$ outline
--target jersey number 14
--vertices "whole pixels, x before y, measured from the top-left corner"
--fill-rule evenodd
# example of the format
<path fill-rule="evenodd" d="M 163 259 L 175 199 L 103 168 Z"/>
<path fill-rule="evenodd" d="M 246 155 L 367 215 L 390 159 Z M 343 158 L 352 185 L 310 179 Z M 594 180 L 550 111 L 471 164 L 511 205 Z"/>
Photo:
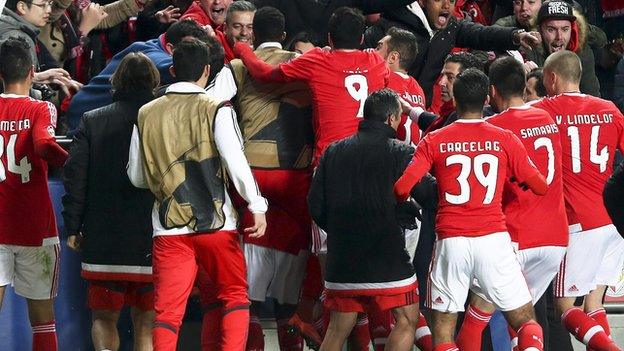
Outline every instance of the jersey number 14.
<path fill-rule="evenodd" d="M 7 167 L 9 172 L 20 175 L 22 184 L 30 181 L 30 174 L 32 167 L 26 156 L 22 157 L 18 164 L 16 163 L 15 154 L 15 146 L 17 139 L 17 134 L 13 134 L 9 136 L 8 142 L 6 145 L 6 151 Z M 0 183 L 6 180 L 6 169 L 0 158 Z M 5 138 L 0 134 L 0 157 L 4 156 L 5 150 Z"/>

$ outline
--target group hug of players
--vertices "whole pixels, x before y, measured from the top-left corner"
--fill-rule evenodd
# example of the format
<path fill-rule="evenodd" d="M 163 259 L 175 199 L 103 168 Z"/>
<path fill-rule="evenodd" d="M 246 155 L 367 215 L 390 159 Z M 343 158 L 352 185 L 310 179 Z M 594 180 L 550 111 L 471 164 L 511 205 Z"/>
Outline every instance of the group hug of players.
<path fill-rule="evenodd" d="M 624 119 L 613 103 L 580 93 L 581 64 L 576 54 L 565 50 L 550 55 L 545 64 L 543 83 L 549 97 L 528 104 L 524 102 L 525 74 L 523 64 L 508 56 L 492 62 L 487 76 L 477 69 L 466 69 L 455 78 L 453 93 L 458 120 L 440 129 L 428 128 L 414 150 L 409 144 L 419 133 L 423 99 L 404 98 L 423 95 L 390 42 L 406 33 L 395 29 L 379 43 L 378 51 L 358 51 L 365 22 L 358 12 L 343 7 L 330 18 L 330 51 L 317 48 L 299 57 L 280 48 L 283 19 L 270 32 L 255 32 L 255 51 L 243 42 L 233 46 L 237 57 L 208 86 L 210 49 L 198 40 L 183 41 L 174 48 L 172 70 L 179 81 L 139 110 L 130 148 L 127 175 L 135 186 L 147 188 L 157 197 L 152 214 L 154 233 L 154 349 L 174 350 L 186 302 L 196 277 L 206 306 L 202 342 L 205 349 L 258 350 L 265 346 L 258 318 L 259 303 L 270 297 L 276 300 L 280 345 L 285 349 L 303 349 L 301 337 L 288 331 L 290 325 L 325 350 L 340 350 L 348 336 L 361 325 L 367 313 L 371 332 L 362 344 L 390 350 L 410 350 L 415 344 L 424 351 L 480 350 L 482 333 L 495 309 L 502 311 L 508 323 L 514 350 L 544 350 L 543 337 L 532 306 L 553 283 L 557 310 L 565 327 L 591 350 L 620 350 L 609 336 L 609 327 L 602 301 L 606 288 L 617 283 L 624 261 L 624 245 L 603 204 L 603 188 L 612 172 L 616 150 L 624 151 Z M 53 214 L 47 192 L 47 162 L 61 167 L 68 155 L 54 143 L 55 107 L 28 97 L 33 70 L 20 50 L 2 50 L 0 61 L 13 66 L 0 68 L 6 92 L 0 98 L 0 192 L 15 205 L 12 212 L 0 213 L 3 235 L 14 235 L 19 245 L 2 245 L 3 257 L 23 256 L 24 260 L 2 259 L 0 286 L 12 283 L 19 294 L 28 297 L 35 338 L 55 338 L 38 344 L 56 344 L 50 302 L 57 292 L 58 265 L 39 267 L 41 254 L 58 257 L 58 245 L 36 246 L 40 241 L 58 241 L 55 230 L 33 239 L 22 228 L 46 227 L 55 220 L 35 221 L 32 209 L 47 205 L 46 214 Z M 416 277 L 406 245 L 409 229 L 402 228 L 397 215 L 428 193 L 422 186 L 437 189 L 436 242 L 424 299 L 428 320 L 420 313 Z M 313 308 L 318 294 L 297 288 L 312 275 L 308 251 L 311 226 L 313 252 L 319 259 L 324 282 L 322 309 Z M 276 15 L 270 7 L 256 11 L 253 30 L 266 29 Z M 238 242 L 235 206 L 241 211 L 239 228 L 244 228 L 242 250 Z M 456 315 L 469 303 L 459 333 L 455 335 Z M 312 111 L 313 151 L 310 131 L 305 129 L 306 113 Z M 484 120 L 483 109 L 488 104 L 497 114 Z M 225 193 L 227 178 L 238 194 Z M 196 195 L 198 188 L 210 192 L 210 198 Z M 577 297 L 584 297 L 582 308 L 573 305 Z M 37 279 L 44 270 L 51 280 Z"/>

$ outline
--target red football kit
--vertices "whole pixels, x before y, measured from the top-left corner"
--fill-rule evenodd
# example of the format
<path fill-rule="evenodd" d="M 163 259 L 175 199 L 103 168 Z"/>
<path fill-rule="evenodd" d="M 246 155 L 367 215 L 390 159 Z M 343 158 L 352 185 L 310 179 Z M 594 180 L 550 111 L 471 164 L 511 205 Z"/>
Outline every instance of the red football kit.
<path fill-rule="evenodd" d="M 248 45 L 241 43 L 236 43 L 234 50 L 243 61 L 249 72 L 254 78 L 267 81 L 290 81 L 299 80 L 307 82 L 311 90 L 313 102 L 313 126 L 315 133 L 315 148 L 313 158 L 313 166 L 317 165 L 321 155 L 329 144 L 354 134 L 363 115 L 363 109 L 365 101 L 369 94 L 386 86 L 388 78 L 390 72 L 384 60 L 373 50 L 362 51 L 358 50 L 335 50 L 327 51 L 316 48 L 293 60 L 274 67 L 258 59 Z"/>
<path fill-rule="evenodd" d="M 546 179 L 549 186 L 548 193 L 544 196 L 538 196 L 529 191 L 524 191 L 508 178 L 505 184 L 503 196 L 503 209 L 506 219 L 507 227 L 513 241 L 518 243 L 520 249 L 524 249 L 545 246 L 568 246 L 568 224 L 566 219 L 563 195 L 562 166 L 561 167 L 562 151 L 558 128 L 548 113 L 542 110 L 525 105 L 518 107 L 513 107 L 487 119 L 488 122 L 498 127 L 512 131 L 524 145 L 528 155 L 535 165 Z"/>
<path fill-rule="evenodd" d="M 40 101 L 24 96 L 1 94 L 0 99 L 0 244 L 30 246 L 41 246 L 46 238 L 57 238 L 57 229 L 52 205 L 49 194 L 47 177 L 48 169 L 46 159 L 56 165 L 62 165 L 67 155 L 56 143 L 54 136 L 57 116 L 55 107 L 51 103 Z"/>
<path fill-rule="evenodd" d="M 577 93 L 568 93 L 549 98 L 545 98 L 533 104 L 533 106 L 546 110 L 551 116 L 559 127 L 563 156 L 562 161 L 563 169 L 564 195 L 568 220 L 571 232 L 585 231 L 607 225 L 612 223 L 603 204 L 603 191 L 605 183 L 612 173 L 614 157 L 616 149 L 624 152 L 624 119 L 617 107 L 611 102 L 588 95 Z"/>
<path fill-rule="evenodd" d="M 424 91 L 415 79 L 409 75 L 397 72 L 391 72 L 388 81 L 387 87 L 395 92 L 406 101 L 410 103 L 411 106 L 425 108 L 426 103 Z M 421 132 L 417 124 L 413 123 L 406 114 L 402 114 L 400 124 L 397 130 L 397 139 L 401 140 L 408 144 L 414 143 L 415 144 L 420 140 Z"/>
<path fill-rule="evenodd" d="M 486 123 L 482 120 L 467 120 L 461 119 L 448 126 L 428 134 L 419 143 L 412 162 L 395 185 L 395 193 L 399 199 L 406 199 L 412 187 L 430 170 L 437 177 L 439 198 L 439 206 L 436 222 L 436 232 L 439 240 L 456 236 L 476 237 L 494 233 L 507 231 L 505 220 L 502 210 L 502 195 L 506 177 L 515 177 L 518 183 L 533 181 L 540 187 L 544 187 L 538 179 L 543 179 L 537 169 L 532 165 L 520 140 L 511 132 Z"/>

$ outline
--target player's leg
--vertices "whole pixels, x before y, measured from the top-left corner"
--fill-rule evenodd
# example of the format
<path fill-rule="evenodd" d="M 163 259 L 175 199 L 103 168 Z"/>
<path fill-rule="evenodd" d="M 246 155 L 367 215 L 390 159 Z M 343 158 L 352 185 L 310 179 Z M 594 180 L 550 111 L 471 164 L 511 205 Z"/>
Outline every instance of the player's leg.
<path fill-rule="evenodd" d="M 320 348 L 321 351 L 341 351 L 345 341 L 355 325 L 357 318 L 357 312 L 345 312 L 331 311 L 329 326 Z"/>
<path fill-rule="evenodd" d="M 95 350 L 111 349 L 109 350 L 118 350 L 120 341 L 117 328 L 117 324 L 121 310 L 125 303 L 125 299 L 124 295 L 127 288 L 125 282 L 113 281 L 98 281 L 90 280 L 88 283 L 87 294 L 88 306 L 92 313 L 92 323 L 91 334 Z"/>
<path fill-rule="evenodd" d="M 463 351 L 477 351 L 481 350 L 482 334 L 484 330 L 487 326 L 491 317 L 495 310 L 495 308 L 493 304 L 487 301 L 475 293 L 471 293 L 469 299 L 469 305 L 464 315 L 464 318 L 460 329 L 456 339 L 457 346 Z"/>
<path fill-rule="evenodd" d="M 201 350 L 206 351 L 219 350 L 219 346 L 221 342 L 221 324 L 223 312 L 222 304 L 218 299 L 217 295 L 218 293 L 216 285 L 212 282 L 205 270 L 200 266 L 197 273 L 196 284 L 199 289 L 201 306 L 203 311 L 203 315 L 201 337 Z"/>
<path fill-rule="evenodd" d="M 246 344 L 246 350 L 264 350 L 264 334 L 259 319 L 259 315 L 262 303 L 265 301 L 269 287 L 275 275 L 276 264 L 275 251 L 268 248 L 252 244 L 246 243 L 242 246 L 246 263 L 246 267 L 249 299 L 251 300 L 248 338 Z"/>
<path fill-rule="evenodd" d="M 607 287 L 606 285 L 598 285 L 596 289 L 591 292 L 585 297 L 584 304 L 584 310 L 587 314 L 591 318 L 602 327 L 606 335 L 610 337 L 610 326 L 608 322 L 607 315 L 602 302 L 604 295 L 606 291 Z"/>
<path fill-rule="evenodd" d="M 128 298 L 131 309 L 131 317 L 133 322 L 134 336 L 134 351 L 150 351 L 153 349 L 152 334 L 152 327 L 155 315 L 154 310 L 154 288 L 152 283 L 133 283 L 129 283 L 130 287 L 129 291 L 130 295 Z"/>
<path fill-rule="evenodd" d="M 434 351 L 455 351 L 459 350 L 454 341 L 455 328 L 457 320 L 457 314 L 453 312 L 443 312 L 435 310 L 431 310 L 432 320 L 431 327 L 434 349 Z"/>
<path fill-rule="evenodd" d="M 370 336 L 372 340 L 375 351 L 383 351 L 388 343 L 388 338 L 392 329 L 394 325 L 394 318 L 391 310 L 386 310 L 382 311 L 368 311 L 369 325 L 369 330 Z"/>
<path fill-rule="evenodd" d="M 395 323 L 393 328 L 389 335 L 385 350 L 388 351 L 407 351 L 412 349 L 417 324 L 419 317 L 419 309 L 418 302 L 395 308 L 391 311 L 394 317 Z"/>
<path fill-rule="evenodd" d="M 152 336 L 152 327 L 155 315 L 154 310 L 149 309 L 145 310 L 137 306 L 131 307 L 131 314 L 134 332 L 134 351 L 150 351 L 153 349 Z"/>
<path fill-rule="evenodd" d="M 60 250 L 59 244 L 36 247 L 27 247 L 23 246 L 15 248 L 15 275 L 13 285 L 17 294 L 27 299 L 29 317 L 33 332 L 33 350 L 56 351 L 58 347 L 57 342 L 53 302 L 57 293 L 60 264 L 59 258 Z"/>
<path fill-rule="evenodd" d="M 196 254 L 192 241 L 192 235 L 177 235 L 175 236 L 155 236 L 153 246 L 153 263 L 154 303 L 155 317 L 153 328 L 153 345 L 155 350 L 162 351 L 175 350 L 178 338 L 179 328 L 185 312 L 186 306 L 197 272 Z"/>
<path fill-rule="evenodd" d="M 608 256 L 607 252 L 613 238 L 609 231 L 609 226 L 571 234 L 567 252 L 555 281 L 555 291 L 557 312 L 561 317 L 562 323 L 575 338 L 595 350 L 619 350 L 612 340 L 608 337 L 603 328 L 580 308 L 574 306 L 574 302 L 578 296 L 586 296 L 597 287 L 597 276 L 604 259 Z M 590 307 L 594 304 L 592 300 Z"/>
<path fill-rule="evenodd" d="M 15 262 L 14 255 L 12 249 L 10 245 L 0 245 L 0 311 L 3 304 L 3 300 L 6 286 L 10 284 L 13 280 L 14 272 L 14 266 Z"/>
<path fill-rule="evenodd" d="M 92 315 L 92 323 L 91 334 L 94 347 L 95 350 L 118 350 L 120 343 L 119 336 L 117 328 L 117 324 L 120 314 L 119 310 L 104 310 L 92 309 L 91 313 Z M 150 329 L 150 337 L 151 335 L 151 327 Z"/>
<path fill-rule="evenodd" d="M 206 235 L 198 235 L 193 237 L 193 244 L 198 256 L 198 262 L 203 267 L 216 288 L 218 300 L 222 303 L 223 313 L 221 325 L 221 349 L 226 350 L 240 350 L 244 349 L 248 334 L 249 318 L 249 301 L 247 291 L 245 260 L 239 242 L 238 231 L 220 231 Z"/>
<path fill-rule="evenodd" d="M 415 333 L 414 344 L 422 351 L 429 351 L 433 350 L 433 345 L 432 334 L 425 315 L 420 311 Z"/>

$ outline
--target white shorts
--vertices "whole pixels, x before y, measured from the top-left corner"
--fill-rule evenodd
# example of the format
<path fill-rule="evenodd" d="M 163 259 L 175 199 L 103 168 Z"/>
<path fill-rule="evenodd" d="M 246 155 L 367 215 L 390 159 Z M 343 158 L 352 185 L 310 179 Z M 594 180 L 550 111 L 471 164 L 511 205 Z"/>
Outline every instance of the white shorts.
<path fill-rule="evenodd" d="M 585 296 L 600 285 L 613 286 L 617 284 L 624 264 L 624 241 L 613 224 L 585 231 L 570 234 L 569 245 L 565 257 L 555 281 L 555 297 L 574 297 Z"/>
<path fill-rule="evenodd" d="M 281 304 L 297 304 L 299 300 L 300 289 L 305 275 L 306 268 L 309 252 L 304 250 L 300 251 L 299 255 L 294 255 L 273 249 L 250 244 L 244 244 L 244 252 L 247 268 L 247 277 L 249 288 L 249 300 L 264 302 L 267 296 L 275 299 Z"/>
<path fill-rule="evenodd" d="M 457 312 L 464 311 L 464 306 L 470 290 L 494 304 L 500 311 L 508 311 L 513 310 L 531 302 L 531 296 L 517 257 L 513 249 L 510 237 L 507 232 L 500 232 L 478 237 L 455 237 L 439 240 L 435 244 L 434 252 L 427 289 L 426 306 L 440 312 Z"/>
<path fill-rule="evenodd" d="M 532 297 L 534 305 L 538 301 L 551 284 L 558 271 L 566 252 L 566 247 L 556 246 L 546 246 L 540 247 L 524 249 L 517 252 L 518 259 L 521 265 L 524 276 Z"/>
<path fill-rule="evenodd" d="M 408 229 L 404 230 L 405 240 L 405 247 L 408 254 L 410 258 L 410 262 L 413 262 L 418 243 L 420 232 L 420 223 L 417 219 L 418 229 Z"/>
<path fill-rule="evenodd" d="M 56 297 L 58 288 L 60 264 L 59 258 L 61 245 L 57 244 L 38 246 L 0 245 L 0 286 L 5 286 L 11 284 L 14 288 L 16 294 L 32 300 L 46 300 Z"/>

